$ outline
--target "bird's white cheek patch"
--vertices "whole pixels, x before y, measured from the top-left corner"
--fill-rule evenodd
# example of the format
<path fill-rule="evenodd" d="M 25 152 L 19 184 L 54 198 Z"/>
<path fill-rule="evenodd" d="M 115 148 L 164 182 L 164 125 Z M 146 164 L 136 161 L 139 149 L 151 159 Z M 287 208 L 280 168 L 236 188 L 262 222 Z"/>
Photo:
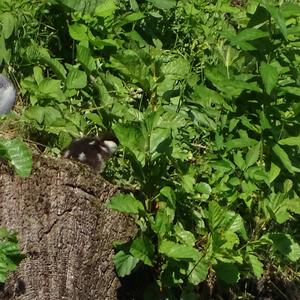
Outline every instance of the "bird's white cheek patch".
<path fill-rule="evenodd" d="M 78 160 L 81 161 L 85 161 L 86 160 L 86 156 L 84 152 L 81 152 L 78 157 Z"/>
<path fill-rule="evenodd" d="M 107 141 L 103 141 L 104 145 L 108 148 L 109 152 L 110 153 L 114 153 L 117 149 L 117 144 L 113 141 L 109 141 L 105 140 Z"/>

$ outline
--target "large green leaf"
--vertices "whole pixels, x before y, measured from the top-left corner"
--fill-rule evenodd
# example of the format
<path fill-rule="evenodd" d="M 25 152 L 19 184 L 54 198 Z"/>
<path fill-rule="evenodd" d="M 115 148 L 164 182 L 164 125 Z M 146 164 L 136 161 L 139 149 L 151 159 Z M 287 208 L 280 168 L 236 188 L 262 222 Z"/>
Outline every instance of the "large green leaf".
<path fill-rule="evenodd" d="M 295 169 L 292 165 L 291 160 L 290 161 L 289 156 L 283 148 L 282 148 L 277 144 L 276 144 L 271 148 L 281 161 L 284 166 L 290 173 L 294 173 Z"/>
<path fill-rule="evenodd" d="M 270 14 L 273 19 L 280 30 L 285 39 L 288 40 L 287 31 L 286 22 L 282 13 L 280 9 L 276 7 L 266 4 L 264 4 L 265 7 Z"/>
<path fill-rule="evenodd" d="M 299 244 L 295 241 L 291 235 L 282 233 L 271 233 L 266 235 L 266 237 L 270 239 L 272 241 L 275 248 L 277 250 L 283 255 L 290 259 L 292 261 L 298 261 L 300 257 L 300 248 Z"/>
<path fill-rule="evenodd" d="M 194 247 L 181 244 L 166 240 L 164 240 L 160 243 L 159 248 L 159 252 L 171 258 L 178 259 L 183 259 L 192 260 L 196 261 L 200 256 L 201 258 L 200 252 L 196 249 Z"/>
<path fill-rule="evenodd" d="M 277 83 L 278 79 L 278 74 L 277 68 L 269 64 L 267 64 L 263 62 L 260 67 L 260 71 L 265 88 L 265 89 L 268 94 L 271 94 L 272 91 L 275 87 Z"/>
<path fill-rule="evenodd" d="M 138 259 L 133 256 L 129 254 L 127 254 L 123 251 L 121 250 L 116 254 L 114 255 L 113 260 L 118 276 L 123 277 L 130 274 L 132 271 L 136 266 L 139 261 L 139 259 Z"/>
<path fill-rule="evenodd" d="M 130 253 L 136 258 L 137 258 L 145 263 L 144 264 L 151 266 L 153 266 L 154 250 L 154 246 L 152 242 L 146 237 L 141 237 L 143 238 L 136 238 L 132 243 L 130 249 Z"/>
<path fill-rule="evenodd" d="M 26 177 L 30 175 L 31 170 L 32 166 L 32 154 L 28 147 L 19 139 L 18 138 L 10 140 L 6 140 L 1 138 L 0 141 L 0 154 L 1 156 L 1 153 L 4 158 L 8 159 L 9 163 L 13 166 L 17 174 L 22 177 Z"/>
<path fill-rule="evenodd" d="M 79 89 L 84 88 L 87 84 L 87 76 L 85 72 L 75 69 L 73 69 L 68 73 L 66 81 L 66 85 L 68 89 Z"/>
<path fill-rule="evenodd" d="M 237 283 L 240 277 L 240 273 L 238 268 L 237 267 L 234 263 L 227 263 L 219 261 L 218 262 L 218 263 L 214 268 L 216 272 L 217 276 L 217 278 L 223 281 L 228 284 L 232 284 Z"/>
<path fill-rule="evenodd" d="M 144 211 L 144 208 L 141 202 L 136 199 L 132 196 L 119 193 L 118 193 L 111 198 L 109 203 L 108 204 L 108 208 L 122 212 L 127 213 L 137 214 L 142 211 Z"/>

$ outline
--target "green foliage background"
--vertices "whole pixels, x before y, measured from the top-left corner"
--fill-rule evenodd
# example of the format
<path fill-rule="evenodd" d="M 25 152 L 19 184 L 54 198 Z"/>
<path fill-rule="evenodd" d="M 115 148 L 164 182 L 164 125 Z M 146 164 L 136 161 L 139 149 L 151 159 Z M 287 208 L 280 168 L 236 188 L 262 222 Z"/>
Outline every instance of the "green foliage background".
<path fill-rule="evenodd" d="M 300 202 L 299 198 L 300 94 L 300 8 L 298 1 L 228 1 L 176 0 L 120 1 L 107 0 L 85 1 L 51 1 L 3 0 L 0 5 L 0 61 L 6 70 L 15 74 L 20 83 L 22 102 L 19 112 L 5 118 L 3 122 L 14 118 L 30 137 L 54 154 L 60 153 L 74 137 L 113 129 L 121 144 L 119 151 L 106 170 L 105 176 L 129 192 L 112 197 L 109 208 L 134 215 L 139 231 L 135 239 L 125 244 L 117 244 L 114 260 L 118 275 L 122 277 L 137 271 L 143 265 L 149 266 L 153 276 L 153 281 L 145 292 L 145 299 L 155 296 L 165 299 L 196 297 L 196 287 L 213 274 L 221 286 L 234 284 L 245 278 L 259 278 L 268 272 L 270 264 L 279 272 L 297 277 L 300 256 L 299 235 Z"/>

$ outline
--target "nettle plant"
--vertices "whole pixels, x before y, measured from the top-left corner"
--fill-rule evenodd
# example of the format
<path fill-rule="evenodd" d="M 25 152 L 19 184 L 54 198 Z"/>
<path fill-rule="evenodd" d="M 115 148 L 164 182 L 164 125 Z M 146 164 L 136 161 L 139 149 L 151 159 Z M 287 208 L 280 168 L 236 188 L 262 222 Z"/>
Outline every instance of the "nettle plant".
<path fill-rule="evenodd" d="M 288 266 L 295 276 L 300 253 L 299 240 L 299 128 L 299 98 L 300 94 L 299 69 L 299 4 L 288 3 L 272 5 L 261 1 L 250 1 L 249 5 L 241 8 L 233 6 L 226 1 L 119 1 L 107 0 L 100 3 L 86 1 L 44 4 L 39 11 L 43 25 L 42 36 L 24 43 L 19 53 L 26 65 L 21 83 L 21 93 L 29 102 L 19 120 L 30 128 L 51 151 L 57 153 L 71 142 L 72 137 L 112 128 L 120 141 L 121 150 L 106 171 L 106 176 L 129 192 L 114 195 L 108 207 L 134 216 L 139 229 L 135 239 L 124 244 L 116 243 L 115 265 L 119 276 L 123 277 L 134 273 L 144 265 L 151 270 L 150 286 L 145 295 L 152 299 L 153 294 L 164 299 L 196 296 L 196 287 L 208 278 L 215 278 L 222 284 L 235 284 L 242 278 L 258 278 L 267 273 L 269 263 L 284 271 Z M 6 28 L 8 40 L 14 31 Z"/>
<path fill-rule="evenodd" d="M 256 6 L 245 26 L 240 31 L 229 27 L 220 33 L 225 39 L 219 45 L 220 63 L 205 68 L 205 81 L 199 86 L 183 80 L 186 85 L 179 96 L 166 100 L 163 95 L 157 95 L 157 107 L 144 112 L 142 120 L 125 122 L 114 125 L 114 129 L 121 143 L 126 148 L 126 156 L 131 163 L 138 192 L 113 196 L 109 208 L 135 215 L 139 231 L 134 241 L 116 246 L 118 250 L 114 260 L 119 276 L 125 276 L 135 271 L 142 264 L 152 267 L 158 294 L 172 297 L 172 287 L 180 287 L 183 296 L 190 286 L 196 286 L 207 278 L 207 274 L 215 273 L 217 279 L 229 284 L 237 283 L 240 278 L 254 277 L 259 278 L 266 272 L 269 264 L 274 264 L 280 269 L 296 267 L 300 257 L 299 234 L 299 215 L 300 211 L 298 175 L 299 171 L 299 86 L 299 25 L 300 7 L 296 4 L 284 4 L 280 8 L 266 4 Z M 174 64 L 174 73 L 180 74 L 181 66 Z"/>

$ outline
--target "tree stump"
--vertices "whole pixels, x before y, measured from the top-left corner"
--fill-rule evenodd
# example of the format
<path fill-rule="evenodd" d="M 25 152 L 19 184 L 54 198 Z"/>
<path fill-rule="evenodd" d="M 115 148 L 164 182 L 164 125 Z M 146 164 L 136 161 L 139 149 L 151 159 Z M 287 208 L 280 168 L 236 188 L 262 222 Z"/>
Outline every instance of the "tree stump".
<path fill-rule="evenodd" d="M 31 176 L 24 179 L 13 175 L 9 167 L 5 164 L 0 162 L 0 225 L 17 232 L 21 248 L 26 257 L 19 266 L 17 271 L 12 274 L 0 292 L 0 299 L 36 300 L 91 299 L 117 299 L 117 290 L 120 284 L 115 274 L 112 260 L 113 252 L 112 242 L 116 240 L 127 240 L 134 235 L 135 229 L 132 220 L 128 217 L 105 208 L 108 198 L 116 192 L 116 188 L 104 180 L 101 176 L 94 173 L 90 168 L 65 159 L 56 159 L 43 156 L 35 156 Z"/>

